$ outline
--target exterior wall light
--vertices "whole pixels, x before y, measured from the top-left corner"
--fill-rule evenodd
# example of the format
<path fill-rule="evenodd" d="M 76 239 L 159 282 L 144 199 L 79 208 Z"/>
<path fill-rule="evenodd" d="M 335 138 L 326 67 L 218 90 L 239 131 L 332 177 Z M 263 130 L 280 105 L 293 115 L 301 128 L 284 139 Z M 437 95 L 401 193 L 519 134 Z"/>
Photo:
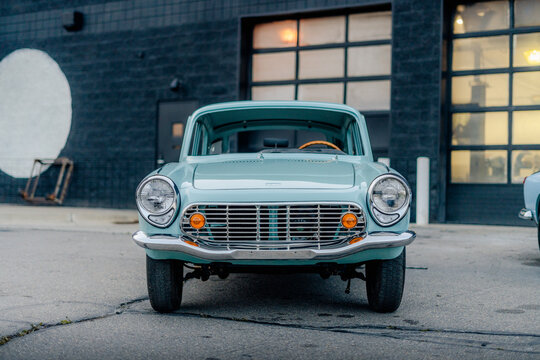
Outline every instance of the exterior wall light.
<path fill-rule="evenodd" d="M 83 26 L 84 21 L 84 17 L 82 13 L 78 11 L 67 11 L 62 14 L 62 26 L 68 31 L 72 32 L 81 30 Z"/>
<path fill-rule="evenodd" d="M 287 29 L 283 29 L 280 33 L 280 37 L 283 43 L 290 44 L 296 44 L 296 42 L 297 34 L 295 30 L 288 28 Z"/>
<path fill-rule="evenodd" d="M 533 49 L 523 53 L 527 61 L 530 65 L 540 65 L 540 51 L 535 49 Z"/>

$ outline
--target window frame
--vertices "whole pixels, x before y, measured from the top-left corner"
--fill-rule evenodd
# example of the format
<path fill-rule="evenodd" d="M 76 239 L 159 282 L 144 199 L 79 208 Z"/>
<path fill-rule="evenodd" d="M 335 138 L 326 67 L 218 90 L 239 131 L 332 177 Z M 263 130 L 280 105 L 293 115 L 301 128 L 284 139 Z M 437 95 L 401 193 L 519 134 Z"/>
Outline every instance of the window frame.
<path fill-rule="evenodd" d="M 344 85 L 342 103 L 346 105 L 347 95 L 347 86 L 348 82 L 365 81 L 388 81 L 392 82 L 392 71 L 386 75 L 352 76 L 348 76 L 348 49 L 354 47 L 388 45 L 393 49 L 393 38 L 392 33 L 389 39 L 380 40 L 358 41 L 353 42 L 349 41 L 349 15 L 361 13 L 380 12 L 389 11 L 393 17 L 391 4 L 383 4 L 383 5 L 354 8 L 347 8 L 307 13 L 300 13 L 285 15 L 268 16 L 253 18 L 244 18 L 242 22 L 242 49 L 241 54 L 242 58 L 241 77 L 241 98 L 251 100 L 251 90 L 253 86 L 269 86 L 294 85 L 294 100 L 298 100 L 299 85 L 310 84 L 342 83 Z M 307 50 L 321 50 L 324 49 L 344 49 L 344 72 L 343 77 L 312 79 L 299 79 L 299 52 Z M 300 46 L 300 20 L 305 19 L 332 16 L 345 16 L 345 41 L 341 43 Z M 252 58 L 254 54 L 276 53 L 279 52 L 294 52 L 296 57 L 295 70 L 295 76 L 293 80 L 260 81 L 252 81 Z M 279 20 L 296 20 L 296 46 L 253 49 L 253 31 L 256 25 Z M 361 110 L 364 115 L 388 115 L 392 109 L 386 110 Z"/>
<path fill-rule="evenodd" d="M 471 3 L 467 1 L 460 1 L 452 4 L 452 8 L 450 12 L 446 59 L 447 66 L 443 73 L 447 82 L 445 100 L 447 106 L 446 123 L 448 151 L 447 156 L 448 161 L 447 172 L 448 183 L 452 185 L 518 186 L 522 183 L 512 183 L 512 152 L 518 150 L 540 150 L 540 144 L 518 145 L 512 144 L 513 130 L 513 111 L 540 110 L 540 105 L 513 105 L 513 86 L 514 74 L 535 71 L 540 71 L 540 65 L 534 66 L 514 67 L 514 35 L 540 33 L 540 26 L 515 27 L 515 0 L 507 0 L 509 4 L 509 28 L 503 29 L 471 32 L 457 34 L 453 33 L 457 5 Z M 458 113 L 487 113 L 489 112 L 506 112 L 508 116 L 508 134 L 507 143 L 503 145 L 452 145 L 452 115 Z M 451 152 L 458 150 L 506 150 L 507 154 L 506 165 L 506 183 L 473 182 L 452 182 Z M 508 35 L 508 50 L 509 62 L 508 67 L 485 69 L 463 70 L 454 71 L 452 67 L 453 63 L 453 44 L 455 39 L 473 38 Z M 456 76 L 479 75 L 489 75 L 491 74 L 505 74 L 509 76 L 508 83 L 508 105 L 502 106 L 486 106 L 480 107 L 472 105 L 452 105 L 452 79 Z M 477 3 L 490 1 L 473 1 Z"/>

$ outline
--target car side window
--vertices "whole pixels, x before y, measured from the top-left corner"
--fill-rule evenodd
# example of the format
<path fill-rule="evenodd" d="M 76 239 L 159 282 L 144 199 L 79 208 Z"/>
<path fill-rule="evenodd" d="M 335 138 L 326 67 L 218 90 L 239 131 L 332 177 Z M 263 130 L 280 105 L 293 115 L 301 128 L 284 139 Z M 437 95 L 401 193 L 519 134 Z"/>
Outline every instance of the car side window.
<path fill-rule="evenodd" d="M 347 127 L 347 131 L 346 135 L 348 152 L 349 155 L 358 155 L 358 152 L 355 139 L 355 132 L 354 134 L 355 123 L 353 122 Z"/>
<path fill-rule="evenodd" d="M 199 146 L 197 153 L 197 155 L 207 155 L 208 148 L 207 143 L 208 145 L 208 133 L 205 125 L 201 125 L 200 137 Z"/>
<path fill-rule="evenodd" d="M 207 149 L 208 139 L 208 132 L 205 125 L 200 123 L 196 123 L 193 133 L 194 134 L 193 139 L 191 150 L 191 155 L 194 156 L 206 155 L 208 148 Z"/>
<path fill-rule="evenodd" d="M 208 152 L 209 155 L 215 155 L 222 154 L 223 152 L 223 143 L 224 145 L 223 139 L 219 139 L 215 141 L 210 145 Z"/>
<path fill-rule="evenodd" d="M 346 132 L 347 152 L 350 155 L 363 155 L 362 143 L 361 141 L 359 129 L 357 123 L 353 121 L 349 125 Z"/>
<path fill-rule="evenodd" d="M 362 141 L 358 125 L 356 122 L 352 122 L 354 123 L 351 123 L 351 127 L 354 144 L 354 155 L 362 155 L 364 154 L 362 144 L 363 146 Z"/>
<path fill-rule="evenodd" d="M 352 125 L 349 125 L 347 129 L 346 135 L 347 149 L 347 153 L 350 155 L 356 155 L 356 151 L 355 150 L 353 134 L 352 129 Z"/>

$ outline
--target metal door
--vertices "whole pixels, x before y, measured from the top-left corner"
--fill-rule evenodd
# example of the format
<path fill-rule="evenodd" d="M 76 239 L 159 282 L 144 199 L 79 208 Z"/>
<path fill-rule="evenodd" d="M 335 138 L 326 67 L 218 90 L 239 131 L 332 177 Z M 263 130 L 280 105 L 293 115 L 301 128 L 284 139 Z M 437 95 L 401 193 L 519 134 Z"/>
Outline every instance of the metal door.
<path fill-rule="evenodd" d="M 198 102 L 192 100 L 188 101 L 163 101 L 158 103 L 158 120 L 157 143 L 157 165 L 160 166 L 165 163 L 178 161 L 184 133 L 186 122 L 188 118 L 198 107 Z"/>

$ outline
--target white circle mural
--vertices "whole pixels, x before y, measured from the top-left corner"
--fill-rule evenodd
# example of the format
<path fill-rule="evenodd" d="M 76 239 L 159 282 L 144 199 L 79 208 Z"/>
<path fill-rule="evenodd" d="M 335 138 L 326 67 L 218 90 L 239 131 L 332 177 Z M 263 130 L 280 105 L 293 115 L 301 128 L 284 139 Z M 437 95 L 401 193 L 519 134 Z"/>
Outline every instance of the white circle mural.
<path fill-rule="evenodd" d="M 57 63 L 45 52 L 34 49 L 20 49 L 11 53 L 0 61 L 0 170 L 13 177 L 20 178 L 28 178 L 35 158 L 55 159 L 64 147 L 70 130 L 72 114 L 70 87 L 64 74 Z"/>

